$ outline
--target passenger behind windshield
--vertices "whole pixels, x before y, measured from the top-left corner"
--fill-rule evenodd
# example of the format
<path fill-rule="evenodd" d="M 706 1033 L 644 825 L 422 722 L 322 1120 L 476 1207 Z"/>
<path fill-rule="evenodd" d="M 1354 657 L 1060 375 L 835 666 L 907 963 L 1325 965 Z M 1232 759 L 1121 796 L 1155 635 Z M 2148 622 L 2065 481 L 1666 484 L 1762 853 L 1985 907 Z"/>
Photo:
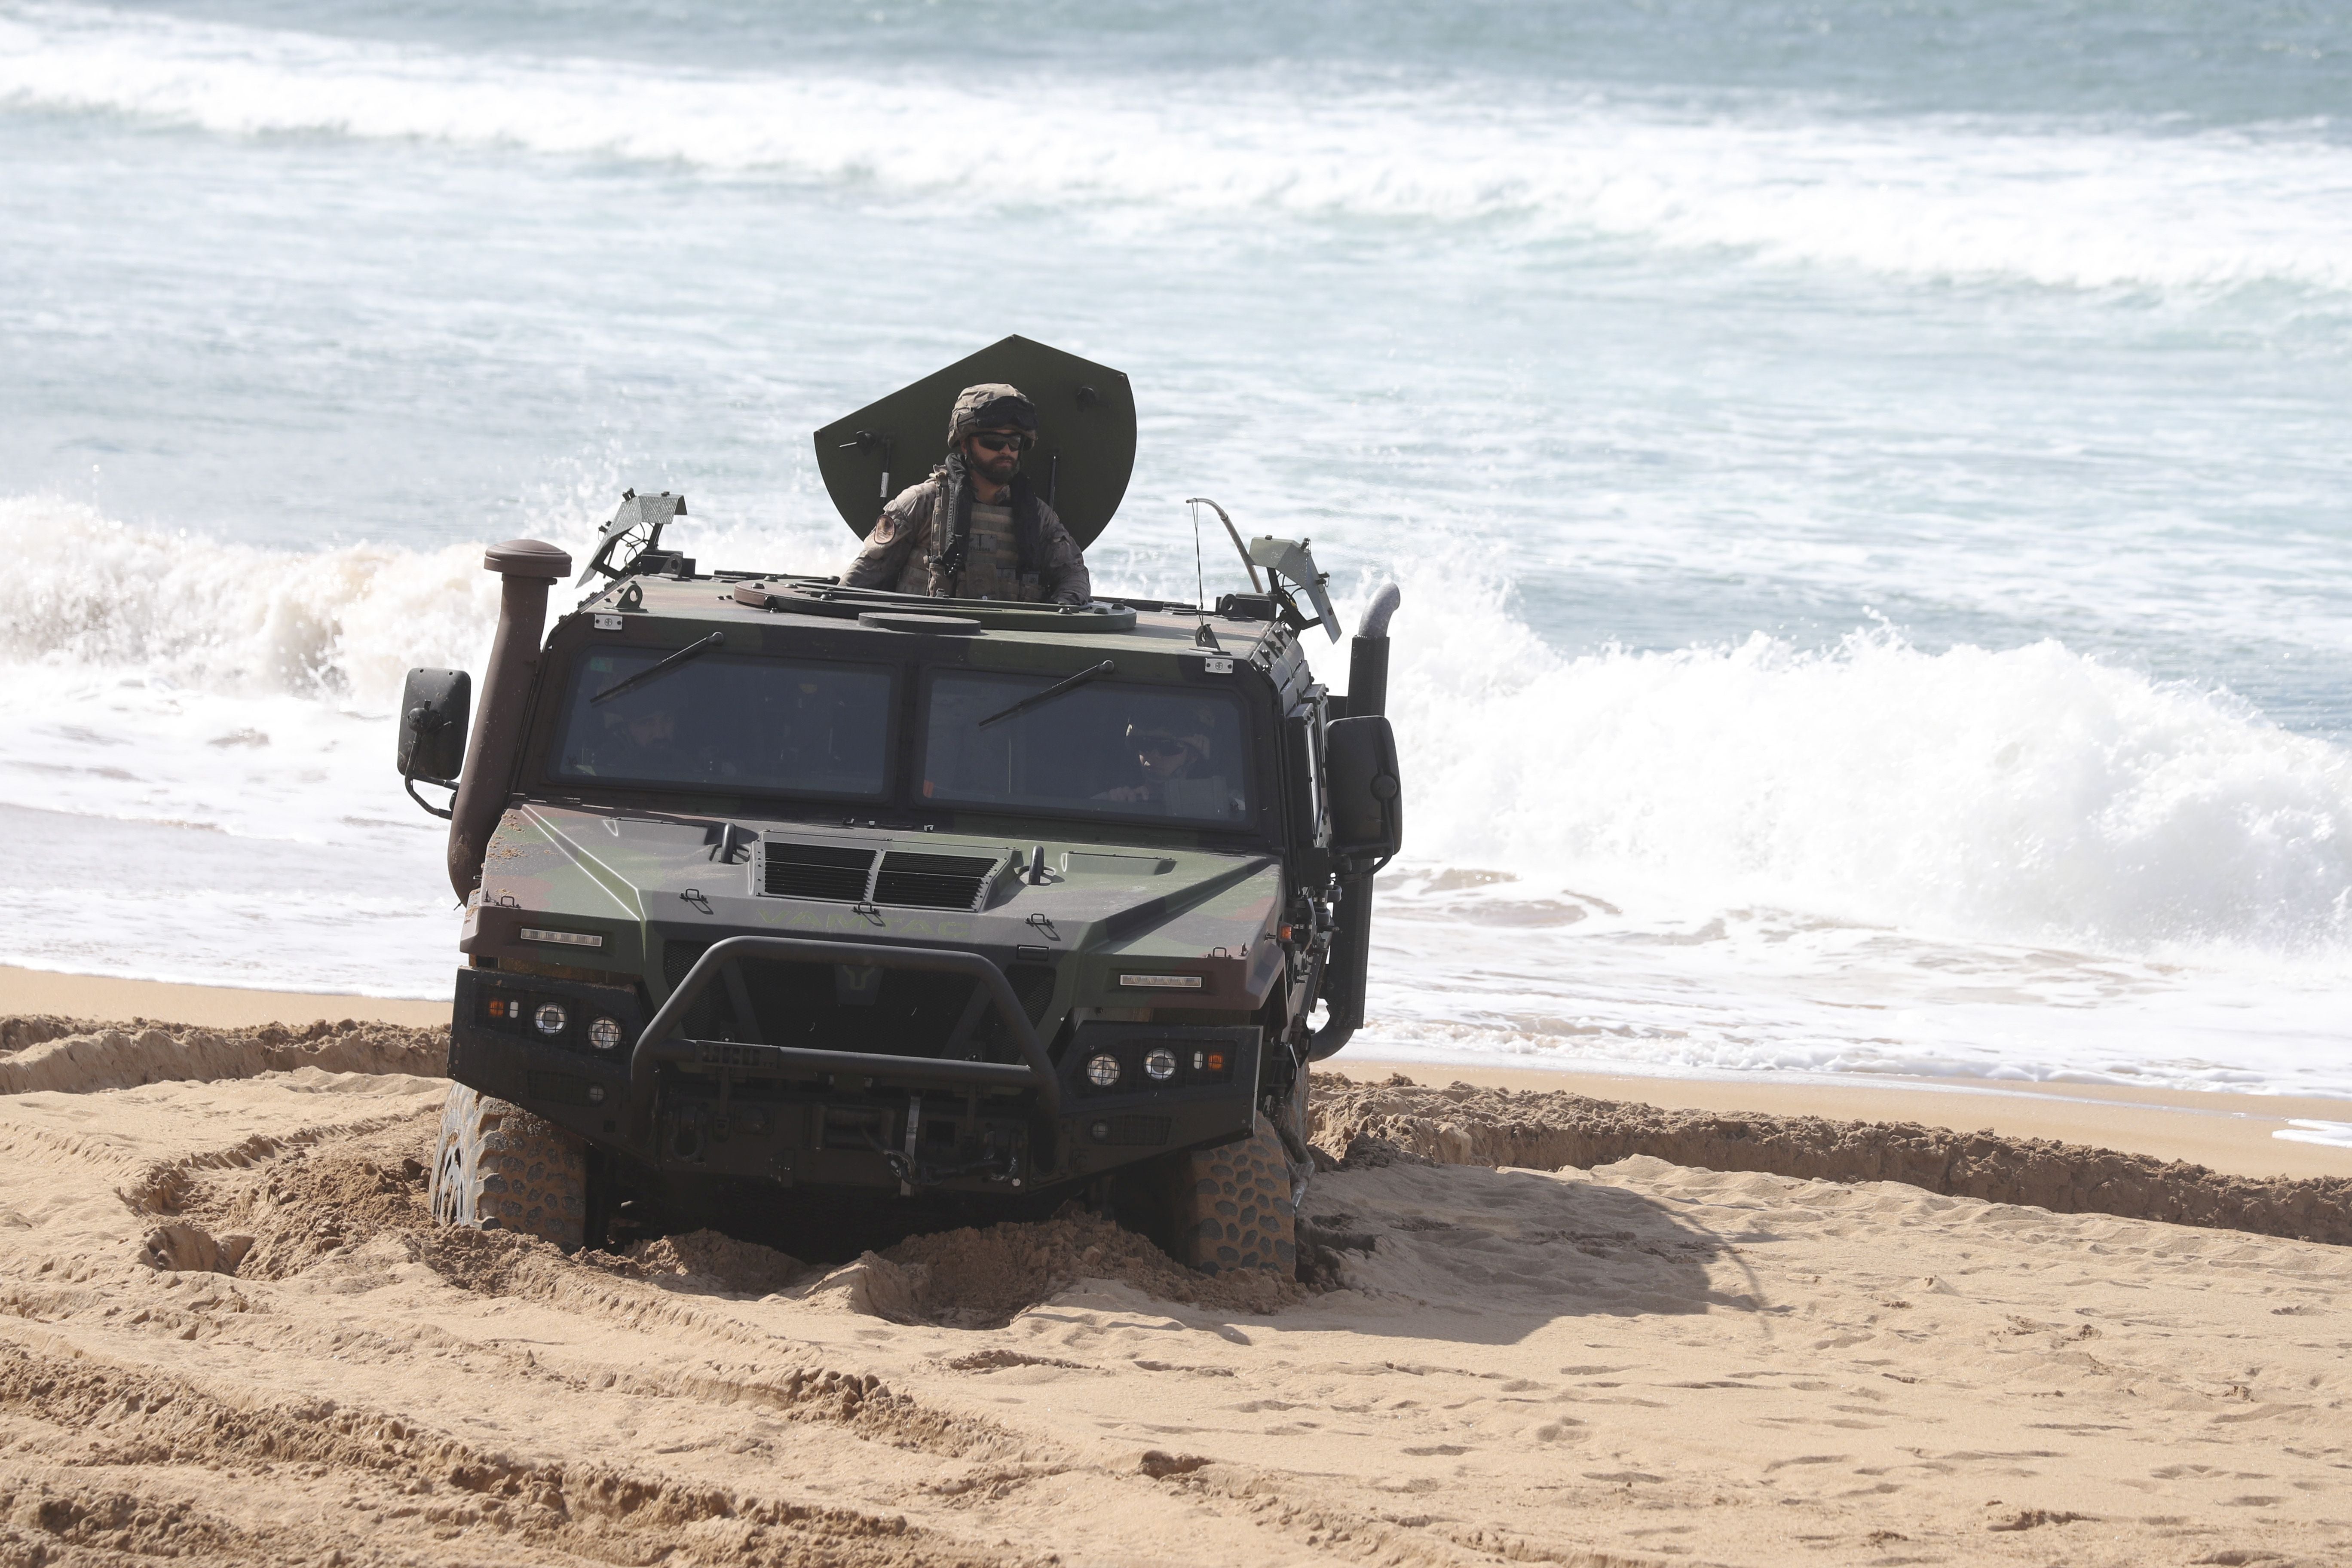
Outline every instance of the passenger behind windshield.
<path fill-rule="evenodd" d="M 1239 703 L 1231 695 L 1135 686 L 1108 681 L 1079 687 L 983 728 L 980 721 L 1053 686 L 1051 678 L 941 673 L 931 685 L 921 793 L 931 802 L 1109 815 L 1165 816 L 1207 824 L 1243 824 L 1250 812 L 1244 721 Z"/>
<path fill-rule="evenodd" d="M 658 650 L 593 650 L 577 664 L 554 770 L 558 777 L 793 794 L 872 796 L 885 790 L 892 676 L 871 667 L 717 655 L 677 666 L 599 702 L 597 695 L 649 668 L 663 656 Z"/>

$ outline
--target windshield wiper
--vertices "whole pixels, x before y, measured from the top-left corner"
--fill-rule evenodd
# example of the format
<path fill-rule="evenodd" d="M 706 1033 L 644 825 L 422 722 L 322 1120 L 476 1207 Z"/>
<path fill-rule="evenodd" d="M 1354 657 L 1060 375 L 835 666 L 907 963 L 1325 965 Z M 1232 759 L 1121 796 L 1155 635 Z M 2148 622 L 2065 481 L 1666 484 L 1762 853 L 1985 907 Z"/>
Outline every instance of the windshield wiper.
<path fill-rule="evenodd" d="M 1115 662 L 1108 658 L 1099 663 L 977 721 L 976 728 L 983 728 L 1041 705 L 1081 685 L 1115 671 Z"/>
<path fill-rule="evenodd" d="M 677 650 L 647 668 L 624 679 L 592 696 L 591 705 L 604 702 L 647 682 L 668 670 L 724 645 L 723 632 L 713 632 L 704 638 Z"/>

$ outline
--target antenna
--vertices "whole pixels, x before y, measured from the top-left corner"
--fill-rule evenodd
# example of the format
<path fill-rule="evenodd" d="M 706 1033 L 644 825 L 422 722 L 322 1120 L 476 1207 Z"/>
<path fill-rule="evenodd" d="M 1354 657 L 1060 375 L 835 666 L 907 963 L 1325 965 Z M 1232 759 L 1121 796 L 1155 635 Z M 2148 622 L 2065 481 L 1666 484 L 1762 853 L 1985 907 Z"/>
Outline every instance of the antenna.
<path fill-rule="evenodd" d="M 1200 617 L 1196 628 L 1195 646 L 1223 651 L 1211 625 L 1205 593 L 1205 575 L 1202 552 L 1199 509 L 1202 500 L 1194 499 L 1188 501 L 1194 532 L 1196 563 L 1196 612 Z"/>
<path fill-rule="evenodd" d="M 1187 504 L 1196 506 L 1205 504 L 1217 513 L 1248 574 L 1253 592 L 1261 593 L 1265 591 L 1260 582 L 1256 564 L 1225 510 L 1211 498 L 1188 498 Z M 1197 555 L 1197 510 L 1194 514 L 1196 530 L 1196 553 Z"/>
<path fill-rule="evenodd" d="M 1188 500 L 1195 543 L 1196 567 L 1196 606 L 1205 616 L 1206 609 L 1204 566 L 1202 560 L 1200 528 L 1199 499 Z"/>

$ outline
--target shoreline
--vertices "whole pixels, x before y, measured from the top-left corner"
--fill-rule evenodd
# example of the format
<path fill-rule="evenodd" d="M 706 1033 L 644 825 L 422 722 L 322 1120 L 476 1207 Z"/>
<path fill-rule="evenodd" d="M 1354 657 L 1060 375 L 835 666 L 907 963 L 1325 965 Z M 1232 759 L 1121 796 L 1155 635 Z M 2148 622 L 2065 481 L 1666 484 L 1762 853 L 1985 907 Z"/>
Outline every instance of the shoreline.
<path fill-rule="evenodd" d="M 2352 1101 L 2232 1092 L 1950 1079 L 1867 1078 L 1853 1080 L 1676 1078 L 1568 1068 L 1459 1066 L 1343 1055 L 1320 1068 L 1361 1083 L 1377 1083 L 1395 1073 L 1427 1088 L 1463 1082 L 1484 1088 L 1565 1092 L 1678 1110 L 1903 1122 L 2083 1144 L 2204 1165 L 2218 1172 L 2248 1176 L 2352 1176 L 2352 1149 L 2290 1141 L 2272 1135 L 2296 1120 L 2352 1122 Z M 46 1015 L 106 1021 L 148 1020 L 219 1029 L 347 1019 L 431 1027 L 448 1022 L 448 1002 L 266 990 L 73 974 L 0 965 L 0 1013 Z"/>
<path fill-rule="evenodd" d="M 1870 1122 L 1912 1122 L 1965 1131 L 1989 1131 L 2009 1138 L 2045 1139 L 2200 1164 L 2224 1173 L 2260 1177 L 2352 1176 L 2352 1148 L 2294 1142 L 2273 1135 L 2296 1120 L 2352 1122 L 2352 1101 L 2246 1093 L 2072 1084 L 2003 1082 L 1970 1079 L 1857 1078 L 1855 1081 L 1687 1079 L 1569 1069 L 1468 1067 L 1352 1058 L 1344 1053 L 1318 1068 L 1363 1083 L 1378 1083 L 1396 1073 L 1423 1087 L 1442 1088 L 1457 1081 L 1479 1088 L 1585 1095 L 1590 1098 L 1727 1114 L 1746 1112 Z"/>
<path fill-rule="evenodd" d="M 40 1014 L 112 1022 L 140 1019 L 215 1028 L 249 1027 L 275 1022 L 298 1026 L 320 1019 L 382 1022 L 415 1026 L 446 1025 L 450 1019 L 450 1002 L 282 991 L 78 974 L 0 965 L 0 1014 Z"/>

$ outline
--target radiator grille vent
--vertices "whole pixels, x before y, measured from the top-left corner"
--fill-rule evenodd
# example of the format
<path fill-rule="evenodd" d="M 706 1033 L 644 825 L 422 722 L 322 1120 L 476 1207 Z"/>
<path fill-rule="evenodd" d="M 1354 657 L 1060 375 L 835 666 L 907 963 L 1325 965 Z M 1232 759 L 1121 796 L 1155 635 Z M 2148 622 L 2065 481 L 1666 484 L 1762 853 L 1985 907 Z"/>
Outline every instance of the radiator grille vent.
<path fill-rule="evenodd" d="M 684 981 L 693 965 L 712 944 L 709 942 L 697 943 L 672 940 L 663 942 L 663 971 L 667 988 L 673 991 Z"/>
<path fill-rule="evenodd" d="M 976 910 L 990 875 L 997 864 L 993 858 L 912 852 L 892 852 L 884 856 L 874 895 L 877 904 L 950 910 Z"/>
<path fill-rule="evenodd" d="M 876 855 L 869 848 L 766 841 L 762 852 L 762 891 L 769 896 L 858 903 L 867 896 L 867 881 Z"/>
<path fill-rule="evenodd" d="M 1006 973 L 1009 982 L 1032 1024 L 1041 1023 L 1053 1000 L 1056 973 L 1051 965 L 1015 963 L 1007 967 Z"/>

